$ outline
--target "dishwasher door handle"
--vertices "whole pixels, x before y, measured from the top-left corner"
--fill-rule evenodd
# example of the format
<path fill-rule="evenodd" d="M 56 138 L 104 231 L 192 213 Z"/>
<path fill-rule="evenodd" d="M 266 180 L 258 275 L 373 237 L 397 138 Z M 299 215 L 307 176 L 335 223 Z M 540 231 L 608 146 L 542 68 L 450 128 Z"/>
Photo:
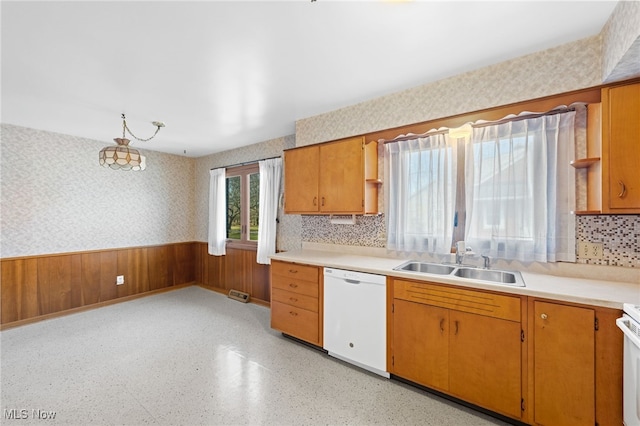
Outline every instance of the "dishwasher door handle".
<path fill-rule="evenodd" d="M 358 280 L 348 279 L 345 278 L 344 280 L 346 283 L 353 284 L 359 284 L 362 282 Z"/>

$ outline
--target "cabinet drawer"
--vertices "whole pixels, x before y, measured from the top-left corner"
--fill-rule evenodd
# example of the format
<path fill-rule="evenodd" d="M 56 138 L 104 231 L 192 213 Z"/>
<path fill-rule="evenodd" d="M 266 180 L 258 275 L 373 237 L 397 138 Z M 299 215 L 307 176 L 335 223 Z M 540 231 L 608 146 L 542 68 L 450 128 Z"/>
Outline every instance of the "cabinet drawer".
<path fill-rule="evenodd" d="M 318 313 L 299 308 L 276 301 L 271 301 L 271 327 L 290 335 L 317 345 L 321 345 L 319 338 L 319 317 Z"/>
<path fill-rule="evenodd" d="M 277 275 L 282 277 L 293 278 L 299 280 L 311 281 L 317 283 L 319 275 L 318 271 L 318 267 L 273 261 L 271 265 L 271 270 L 273 275 Z"/>
<path fill-rule="evenodd" d="M 398 280 L 394 280 L 394 297 L 399 299 L 466 312 L 514 321 L 520 321 L 520 298 L 503 295 L 443 286 L 426 283 Z"/>
<path fill-rule="evenodd" d="M 278 289 L 318 298 L 319 294 L 319 286 L 318 282 L 305 281 L 292 278 L 277 276 L 272 276 L 272 293 L 274 289 Z"/>
<path fill-rule="evenodd" d="M 277 288 L 273 288 L 272 293 L 271 300 L 287 304 L 314 312 L 318 312 L 318 298 Z"/>

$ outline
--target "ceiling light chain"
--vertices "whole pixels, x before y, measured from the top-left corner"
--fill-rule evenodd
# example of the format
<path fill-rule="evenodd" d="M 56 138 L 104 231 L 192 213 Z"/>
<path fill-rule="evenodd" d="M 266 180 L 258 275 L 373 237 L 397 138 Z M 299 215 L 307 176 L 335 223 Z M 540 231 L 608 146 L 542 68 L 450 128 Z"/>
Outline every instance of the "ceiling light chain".
<path fill-rule="evenodd" d="M 124 113 L 122 113 L 121 116 L 123 120 L 123 140 L 125 137 L 125 131 L 127 132 L 135 139 L 142 142 L 146 142 L 154 138 L 161 128 L 165 126 L 164 122 L 154 121 L 152 123 L 155 127 L 156 125 L 156 130 L 152 136 L 146 139 L 139 138 L 135 135 L 132 132 L 128 127 L 126 123 L 126 118 Z"/>

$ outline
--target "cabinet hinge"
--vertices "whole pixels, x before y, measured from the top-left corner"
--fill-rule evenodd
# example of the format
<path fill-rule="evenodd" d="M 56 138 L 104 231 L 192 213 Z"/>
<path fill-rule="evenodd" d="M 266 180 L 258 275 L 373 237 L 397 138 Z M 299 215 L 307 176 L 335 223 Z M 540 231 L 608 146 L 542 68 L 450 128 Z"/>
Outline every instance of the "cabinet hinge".
<path fill-rule="evenodd" d="M 524 398 L 521 398 L 521 411 L 525 411 L 525 402 Z"/>
<path fill-rule="evenodd" d="M 599 321 L 597 317 L 596 317 L 594 321 L 594 327 L 595 331 L 598 331 L 599 329 Z"/>
<path fill-rule="evenodd" d="M 525 335 L 524 330 L 521 329 L 521 333 L 520 338 L 521 338 L 521 342 L 524 342 L 525 340 Z"/>

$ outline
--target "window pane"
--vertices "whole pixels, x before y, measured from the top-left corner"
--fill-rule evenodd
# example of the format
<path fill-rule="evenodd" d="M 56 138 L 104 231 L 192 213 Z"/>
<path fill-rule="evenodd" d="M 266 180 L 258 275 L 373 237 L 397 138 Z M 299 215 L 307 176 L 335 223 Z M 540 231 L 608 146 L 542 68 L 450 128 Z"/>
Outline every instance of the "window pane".
<path fill-rule="evenodd" d="M 239 240 L 241 239 L 241 176 L 234 176 L 226 178 L 227 216 L 227 238 Z"/>
<path fill-rule="evenodd" d="M 258 219 L 259 215 L 259 193 L 260 177 L 259 173 L 249 174 L 249 240 L 254 241 L 258 241 L 258 233 L 259 223 Z"/>
<path fill-rule="evenodd" d="M 473 207 L 478 219 L 472 223 L 473 234 L 480 238 L 490 239 L 494 236 L 500 235 L 513 240 L 529 241 L 533 239 L 533 185 L 536 181 L 531 179 L 531 171 L 535 169 L 533 147 L 537 142 L 533 134 L 527 138 L 515 134 L 508 138 L 503 138 L 474 144 L 474 157 L 476 174 L 473 184 L 474 202 Z"/>
<path fill-rule="evenodd" d="M 389 183 L 387 247 L 392 250 L 408 252 L 450 253 L 451 248 L 456 188 L 456 155 L 455 146 L 449 144 L 448 136 L 444 134 L 438 134 L 386 146 L 389 171 Z"/>

